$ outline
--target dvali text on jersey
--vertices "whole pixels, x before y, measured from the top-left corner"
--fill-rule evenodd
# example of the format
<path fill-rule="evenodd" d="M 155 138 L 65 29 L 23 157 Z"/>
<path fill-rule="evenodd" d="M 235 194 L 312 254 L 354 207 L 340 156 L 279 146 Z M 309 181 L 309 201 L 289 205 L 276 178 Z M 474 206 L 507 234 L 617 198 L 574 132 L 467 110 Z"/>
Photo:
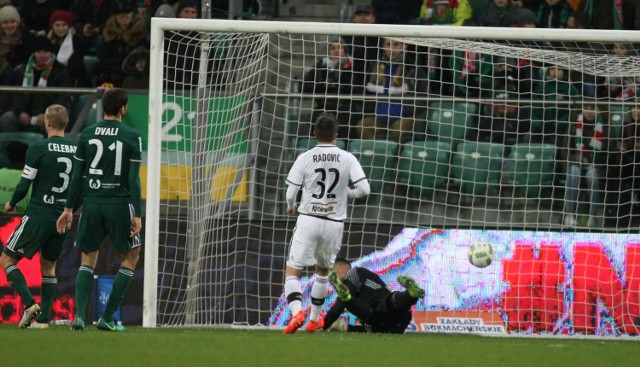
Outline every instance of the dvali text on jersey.
<path fill-rule="evenodd" d="M 96 127 L 95 134 L 96 135 L 98 135 L 117 136 L 119 128 L 113 127 Z"/>

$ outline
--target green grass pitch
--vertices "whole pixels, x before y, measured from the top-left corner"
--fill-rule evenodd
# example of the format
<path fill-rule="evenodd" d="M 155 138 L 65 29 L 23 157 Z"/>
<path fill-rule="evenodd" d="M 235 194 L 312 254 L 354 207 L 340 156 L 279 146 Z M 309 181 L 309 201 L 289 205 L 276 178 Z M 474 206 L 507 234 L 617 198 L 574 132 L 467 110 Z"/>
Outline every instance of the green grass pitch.
<path fill-rule="evenodd" d="M 125 333 L 112 333 L 97 331 L 94 326 L 88 326 L 84 332 L 71 332 L 68 326 L 54 326 L 46 330 L 18 329 L 16 325 L 0 325 L 0 332 L 2 336 L 0 366 L 40 366 L 55 367 L 62 366 L 121 367 L 156 366 L 160 367 L 231 366 L 265 367 L 274 366 L 343 366 L 356 367 L 387 366 L 391 367 L 410 366 L 519 366 L 546 367 L 637 366 L 640 361 L 640 344 L 633 340 L 578 340 L 566 338 L 502 338 L 462 335 L 425 334 L 385 335 L 317 332 L 311 335 L 302 330 L 292 335 L 282 335 L 280 331 L 235 329 L 217 329 L 169 328 L 147 329 L 139 327 L 128 327 Z"/>

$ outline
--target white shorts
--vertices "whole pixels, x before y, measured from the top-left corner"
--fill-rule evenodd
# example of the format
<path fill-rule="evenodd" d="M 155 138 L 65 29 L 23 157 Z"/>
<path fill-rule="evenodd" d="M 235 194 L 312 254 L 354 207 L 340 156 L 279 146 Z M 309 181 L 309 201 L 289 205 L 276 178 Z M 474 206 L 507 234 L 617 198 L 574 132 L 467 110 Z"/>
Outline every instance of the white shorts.
<path fill-rule="evenodd" d="M 306 215 L 299 215 L 294 229 L 287 261 L 287 266 L 298 269 L 303 269 L 304 267 L 316 265 L 322 268 L 328 269 L 333 267 L 335 259 L 340 249 L 342 242 L 344 223 L 322 219 Z"/>

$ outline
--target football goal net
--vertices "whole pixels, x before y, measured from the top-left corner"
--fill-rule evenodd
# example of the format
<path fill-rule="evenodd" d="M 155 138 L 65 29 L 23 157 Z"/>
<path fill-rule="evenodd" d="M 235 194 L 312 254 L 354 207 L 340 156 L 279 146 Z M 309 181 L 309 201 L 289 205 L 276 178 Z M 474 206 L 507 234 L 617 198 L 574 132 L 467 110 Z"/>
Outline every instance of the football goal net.
<path fill-rule="evenodd" d="M 296 219 L 286 215 L 285 178 L 297 155 L 314 146 L 313 121 L 322 112 L 334 113 L 341 124 L 336 145 L 357 156 L 371 183 L 371 196 L 350 203 L 340 255 L 379 273 L 393 289 L 400 289 L 394 277 L 403 272 L 417 278 L 428 294 L 417 304 L 412 325 L 416 331 L 619 335 L 636 333 L 640 263 L 636 267 L 638 192 L 635 151 L 640 138 L 640 108 L 636 100 L 640 64 L 638 32 L 508 28 L 406 26 L 152 18 L 149 130 L 146 154 L 146 215 L 144 326 L 283 326 L 289 317 L 282 294 L 287 248 Z M 480 270 L 466 260 L 470 244 L 489 241 L 495 251 L 492 264 Z M 313 276 L 303 279 L 303 292 L 308 296 Z"/>

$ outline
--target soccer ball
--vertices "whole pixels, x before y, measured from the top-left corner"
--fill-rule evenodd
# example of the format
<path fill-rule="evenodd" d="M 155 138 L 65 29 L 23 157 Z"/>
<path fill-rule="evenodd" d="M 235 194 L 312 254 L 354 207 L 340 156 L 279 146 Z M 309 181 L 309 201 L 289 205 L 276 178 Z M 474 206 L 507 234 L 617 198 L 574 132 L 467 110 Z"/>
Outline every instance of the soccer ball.
<path fill-rule="evenodd" d="M 492 263 L 494 254 L 493 248 L 491 244 L 483 242 L 477 242 L 479 243 L 472 244 L 469 249 L 468 257 L 471 264 L 479 268 L 483 268 L 488 266 Z"/>

